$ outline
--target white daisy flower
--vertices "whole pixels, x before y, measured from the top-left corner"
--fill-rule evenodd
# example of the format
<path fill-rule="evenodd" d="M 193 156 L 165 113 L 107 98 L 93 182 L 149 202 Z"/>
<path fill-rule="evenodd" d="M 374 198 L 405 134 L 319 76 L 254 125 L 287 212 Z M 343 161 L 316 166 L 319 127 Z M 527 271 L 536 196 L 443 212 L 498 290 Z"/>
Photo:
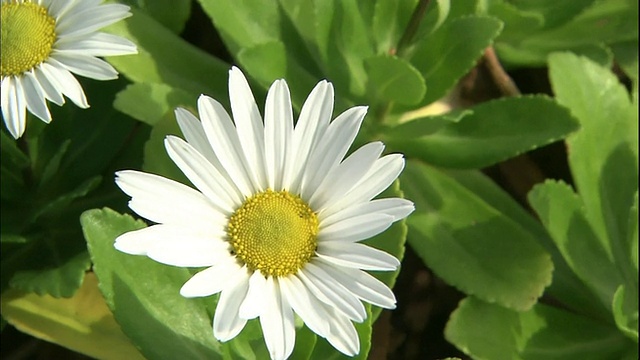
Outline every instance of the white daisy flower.
<path fill-rule="evenodd" d="M 97 31 L 99 29 L 130 16 L 128 6 L 117 4 L 101 5 L 102 0 L 2 0 L 1 7 L 1 101 L 2 115 L 7 128 L 14 138 L 19 138 L 24 133 L 26 126 L 26 110 L 48 124 L 52 119 L 45 100 L 61 105 L 65 102 L 63 95 L 70 99 L 81 108 L 89 107 L 81 86 L 71 73 L 99 80 L 116 79 L 118 73 L 112 66 L 97 57 L 131 54 L 137 53 L 136 46 L 126 39 Z"/>
<path fill-rule="evenodd" d="M 273 359 L 285 359 L 291 354 L 295 340 L 294 312 L 302 319 L 308 328 L 327 340 L 340 352 L 352 356 L 359 352 L 359 338 L 352 322 L 363 322 L 367 315 L 362 301 L 392 310 L 397 300 L 386 285 L 363 270 L 393 271 L 401 264 L 394 256 L 359 242 L 382 232 L 414 210 L 412 202 L 399 198 L 374 199 L 398 177 L 404 166 L 402 154 L 381 156 L 384 146 L 380 141 L 364 145 L 343 160 L 359 129 L 368 108 L 356 107 L 349 109 L 330 122 L 333 109 L 333 86 L 324 80 L 318 83 L 305 102 L 295 128 L 288 87 L 284 80 L 275 81 L 268 92 L 265 109 L 264 124 L 246 79 L 240 70 L 234 67 L 230 70 L 229 91 L 235 125 L 220 103 L 204 95 L 198 99 L 199 120 L 185 109 L 176 109 L 177 120 L 186 140 L 170 135 L 164 140 L 168 154 L 198 190 L 156 175 L 130 170 L 117 172 L 117 185 L 131 197 L 129 208 L 157 225 L 120 235 L 114 246 L 124 253 L 147 256 L 161 263 L 184 267 L 207 267 L 185 283 L 179 292 L 187 298 L 220 294 L 213 322 L 213 335 L 222 342 L 237 336 L 249 319 L 259 318 L 267 347 Z"/>

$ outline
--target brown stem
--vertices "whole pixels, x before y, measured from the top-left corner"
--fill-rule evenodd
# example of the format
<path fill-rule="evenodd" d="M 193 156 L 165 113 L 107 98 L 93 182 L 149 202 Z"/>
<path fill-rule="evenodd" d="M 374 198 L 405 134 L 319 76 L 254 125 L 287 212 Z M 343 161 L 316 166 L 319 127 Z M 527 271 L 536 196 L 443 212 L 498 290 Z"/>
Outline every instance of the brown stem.
<path fill-rule="evenodd" d="M 516 84 L 506 72 L 499 61 L 493 47 L 488 47 L 485 51 L 484 58 L 484 62 L 498 88 L 499 88 L 503 95 L 509 97 L 522 95 Z"/>

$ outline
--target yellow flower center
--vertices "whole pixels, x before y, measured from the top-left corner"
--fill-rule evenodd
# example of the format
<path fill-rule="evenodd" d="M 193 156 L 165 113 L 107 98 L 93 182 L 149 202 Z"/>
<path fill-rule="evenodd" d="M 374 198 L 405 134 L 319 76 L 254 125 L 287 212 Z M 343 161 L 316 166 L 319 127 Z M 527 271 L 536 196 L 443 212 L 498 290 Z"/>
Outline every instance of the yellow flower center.
<path fill-rule="evenodd" d="M 9 3 L 2 3 L 1 14 L 1 76 L 20 75 L 30 70 L 47 59 L 50 54 L 56 38 L 55 29 L 55 21 L 42 6 L 30 2 L 20 3 L 13 2 Z"/>
<path fill-rule="evenodd" d="M 254 195 L 246 200 L 238 210 L 230 217 L 227 230 L 230 242 L 236 257 L 244 263 L 252 271 L 260 271 L 265 276 L 284 276 L 295 273 L 310 260 L 316 249 L 316 238 L 318 231 L 318 217 L 301 198 L 286 191 L 276 192 L 269 190 Z"/>

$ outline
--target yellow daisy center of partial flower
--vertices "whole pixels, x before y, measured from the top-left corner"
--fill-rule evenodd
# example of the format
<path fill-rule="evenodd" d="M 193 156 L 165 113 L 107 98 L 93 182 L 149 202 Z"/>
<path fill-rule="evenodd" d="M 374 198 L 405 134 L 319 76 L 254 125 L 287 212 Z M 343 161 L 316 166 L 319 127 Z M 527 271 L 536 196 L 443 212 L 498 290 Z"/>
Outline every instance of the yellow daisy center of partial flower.
<path fill-rule="evenodd" d="M 55 28 L 55 21 L 42 6 L 28 2 L 23 3 L 3 3 L 1 11 L 1 76 L 20 75 L 30 70 L 48 58 L 52 50 L 53 45 L 56 39 Z"/>
<path fill-rule="evenodd" d="M 286 191 L 275 192 L 270 190 L 256 194 L 245 200 L 241 207 L 230 217 L 227 230 L 232 247 L 236 257 L 246 264 L 251 271 L 260 271 L 265 276 L 285 276 L 295 273 L 310 260 L 316 249 L 316 239 L 318 232 L 318 217 L 312 210 L 301 198 Z"/>

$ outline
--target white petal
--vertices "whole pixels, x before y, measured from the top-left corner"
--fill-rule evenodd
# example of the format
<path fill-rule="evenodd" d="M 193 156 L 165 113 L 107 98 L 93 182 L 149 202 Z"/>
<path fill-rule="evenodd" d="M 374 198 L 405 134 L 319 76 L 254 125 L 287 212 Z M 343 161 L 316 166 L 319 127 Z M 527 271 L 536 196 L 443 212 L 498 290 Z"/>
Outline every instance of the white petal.
<path fill-rule="evenodd" d="M 378 159 L 367 173 L 343 198 L 328 206 L 324 211 L 328 214 L 332 214 L 356 204 L 371 200 L 391 185 L 403 170 L 404 166 L 404 160 L 401 154 L 391 154 Z"/>
<path fill-rule="evenodd" d="M 81 86 L 72 74 L 61 64 L 53 58 L 49 58 L 48 60 L 39 65 L 45 76 L 49 79 L 56 89 L 65 95 L 75 103 L 78 107 L 85 108 L 89 108 L 85 95 Z"/>
<path fill-rule="evenodd" d="M 269 90 L 266 101 L 265 110 L 265 128 L 264 132 L 265 146 L 265 160 L 267 175 L 268 187 L 276 191 L 278 191 L 284 188 L 284 175 L 287 158 L 291 152 L 290 148 L 293 140 L 293 120 L 292 109 L 289 90 L 284 80 L 276 80 Z"/>
<path fill-rule="evenodd" d="M 187 142 L 191 145 L 220 171 L 226 173 L 215 154 L 207 138 L 202 124 L 199 119 L 186 109 L 178 107 L 174 112 L 179 126 Z"/>
<path fill-rule="evenodd" d="M 51 101 L 60 106 L 65 103 L 64 97 L 62 95 L 61 90 L 56 87 L 47 76 L 43 71 L 41 66 L 39 66 L 34 68 L 32 72 L 35 77 L 40 85 L 44 93 L 46 98 Z"/>
<path fill-rule="evenodd" d="M 236 67 L 232 67 L 229 73 L 229 93 L 231 106 L 234 120 L 238 136 L 241 145 L 249 165 L 248 172 L 251 176 L 255 188 L 265 189 L 266 185 L 264 150 L 264 129 L 261 116 L 248 83 L 243 73 Z"/>
<path fill-rule="evenodd" d="M 242 269 L 235 278 L 230 281 L 229 286 L 222 291 L 215 312 L 213 323 L 213 329 L 214 337 L 220 341 L 225 342 L 237 336 L 244 327 L 248 320 L 238 317 L 238 309 L 246 295 L 249 286 L 248 279 L 246 275 L 246 269 Z"/>
<path fill-rule="evenodd" d="M 301 188 L 301 197 L 308 199 L 313 194 L 329 172 L 338 164 L 341 162 L 356 136 L 362 122 L 366 113 L 367 107 L 355 107 L 347 110 L 339 116 L 332 122 L 324 135 L 311 155 L 307 164 Z"/>
<path fill-rule="evenodd" d="M 354 321 L 361 322 L 366 318 L 366 312 L 364 306 L 357 298 L 341 285 L 335 281 L 322 269 L 310 262 L 308 262 L 303 269 L 298 272 L 298 276 L 309 290 L 319 299 L 326 304 L 334 307 Z"/>
<path fill-rule="evenodd" d="M 294 275 L 291 276 L 279 278 L 280 287 L 283 295 L 294 310 L 304 322 L 308 328 L 317 334 L 323 337 L 328 336 L 330 329 L 330 320 L 323 304 L 314 296 L 310 292 L 301 281 Z"/>
<path fill-rule="evenodd" d="M 193 276 L 184 284 L 180 290 L 180 294 L 184 297 L 201 297 L 213 295 L 223 290 L 234 283 L 241 272 L 246 274 L 246 270 L 240 267 L 232 257 L 227 260 L 219 263 L 197 273 Z"/>
<path fill-rule="evenodd" d="M 44 92 L 38 83 L 32 72 L 27 72 L 22 77 L 23 82 L 22 82 L 28 110 L 46 123 L 51 122 L 51 116 L 47 107 Z"/>
<path fill-rule="evenodd" d="M 214 230 L 220 226 L 226 224 L 226 217 L 214 208 L 210 202 L 204 195 L 185 185 L 156 175 L 130 170 L 116 172 L 116 183 L 125 193 L 132 197 L 129 203 L 130 208 L 143 217 L 157 223 L 183 225 L 189 227 L 193 227 L 205 230 L 210 229 Z"/>
<path fill-rule="evenodd" d="M 249 280 L 249 290 L 244 300 L 239 309 L 239 316 L 247 320 L 255 318 L 261 315 L 265 307 L 264 303 L 266 296 L 270 296 L 266 287 L 267 285 L 267 279 L 258 271 L 254 271 Z"/>
<path fill-rule="evenodd" d="M 241 195 L 233 185 L 228 183 L 224 176 L 203 156 L 189 144 L 180 138 L 173 136 L 168 136 L 165 140 L 165 146 L 168 154 L 174 162 L 196 187 L 206 196 L 211 200 L 214 205 L 226 215 L 231 215 L 243 202 Z"/>
<path fill-rule="evenodd" d="M 415 208 L 414 204 L 408 200 L 400 198 L 383 198 L 357 204 L 332 214 L 328 214 L 325 212 L 321 212 L 318 214 L 320 222 L 323 226 L 328 226 L 342 220 L 364 215 L 379 213 L 390 215 L 394 218 L 394 222 L 408 216 Z"/>
<path fill-rule="evenodd" d="M 6 76 L 2 81 L 2 111 L 5 124 L 11 135 L 16 139 L 22 136 L 26 128 L 26 105 L 20 78 L 12 76 Z"/>
<path fill-rule="evenodd" d="M 194 267 L 211 266 L 231 256 L 229 252 L 229 244 L 221 239 L 224 234 L 222 227 L 217 234 L 206 232 L 199 232 L 192 229 L 167 225 L 155 225 L 140 230 L 128 232 L 118 237 L 114 245 L 116 249 L 123 252 L 136 255 L 145 255 L 158 262 L 173 266 L 188 267 Z"/>
<path fill-rule="evenodd" d="M 220 103 L 206 96 L 201 95 L 198 100 L 198 107 L 203 127 L 211 145 L 217 157 L 242 194 L 247 197 L 262 189 L 255 189 L 252 184 L 250 174 L 245 156 L 240 144 L 240 141 L 230 118 Z"/>
<path fill-rule="evenodd" d="M 316 85 L 304 103 L 300 113 L 299 119 L 295 127 L 293 138 L 293 142 L 291 150 L 292 161 L 287 161 L 284 182 L 284 186 L 294 192 L 299 192 L 299 187 L 309 156 L 319 140 L 325 133 L 331 119 L 334 101 L 334 95 L 333 86 L 329 83 L 323 80 Z"/>
<path fill-rule="evenodd" d="M 107 80 L 116 79 L 118 76 L 118 72 L 108 63 L 100 59 L 90 55 L 82 54 L 71 54 L 54 50 L 51 55 L 50 59 L 52 58 L 58 61 L 68 70 L 78 75 L 99 80 Z"/>
<path fill-rule="evenodd" d="M 353 268 L 377 271 L 392 271 L 397 269 L 400 264 L 399 260 L 393 256 L 383 251 L 358 243 L 353 243 L 338 241 L 330 241 L 326 242 L 319 242 L 317 252 L 319 257 L 334 264 Z"/>
<path fill-rule="evenodd" d="M 330 225 L 326 227 L 321 227 L 318 237 L 318 241 L 346 241 L 353 242 L 367 239 L 380 233 L 387 229 L 393 223 L 394 219 L 392 216 L 375 212 L 374 214 L 363 215 L 343 220 Z"/>
<path fill-rule="evenodd" d="M 360 345 L 357 332 L 351 321 L 334 309 L 329 308 L 328 311 L 332 312 L 331 321 L 331 329 L 330 333 L 327 337 L 328 342 L 335 348 L 347 356 L 354 356 L 360 352 Z"/>
<path fill-rule="evenodd" d="M 55 46 L 56 49 L 64 53 L 83 54 L 93 56 L 114 56 L 132 54 L 137 53 L 136 45 L 130 41 L 122 37 L 110 34 L 98 32 L 88 35 L 68 37 L 64 37 L 58 40 Z"/>
<path fill-rule="evenodd" d="M 388 309 L 394 309 L 396 306 L 396 300 L 392 291 L 383 283 L 369 274 L 361 270 L 338 267 L 331 263 L 321 261 L 317 263 L 337 281 L 341 284 L 357 297 L 374 305 Z"/>
<path fill-rule="evenodd" d="M 89 7 L 82 9 L 73 9 L 73 12 L 69 12 L 62 15 L 56 25 L 56 32 L 59 37 L 75 36 L 87 34 L 91 33 L 127 17 L 131 16 L 128 6 L 117 4 L 105 4 L 105 5 Z"/>
<path fill-rule="evenodd" d="M 281 294 L 278 282 L 272 277 L 267 278 L 267 295 L 265 299 L 264 298 L 266 309 L 260 317 L 260 322 L 267 347 L 270 353 L 271 359 L 278 360 L 284 360 L 292 353 L 295 342 L 295 330 L 293 312 L 286 300 Z"/>
<path fill-rule="evenodd" d="M 175 113 L 178 124 L 187 142 L 192 146 L 211 163 L 234 189 L 238 196 L 242 195 L 215 154 L 206 136 L 204 128 L 200 120 L 197 118 L 187 110 L 182 108 L 176 108 Z"/>
<path fill-rule="evenodd" d="M 342 197 L 364 176 L 381 154 L 384 149 L 384 145 L 380 142 L 374 142 L 365 145 L 358 149 L 340 164 L 332 169 L 327 175 L 324 180 L 310 198 L 309 201 L 310 206 L 320 212 L 324 209 L 325 204 L 329 204 Z"/>

